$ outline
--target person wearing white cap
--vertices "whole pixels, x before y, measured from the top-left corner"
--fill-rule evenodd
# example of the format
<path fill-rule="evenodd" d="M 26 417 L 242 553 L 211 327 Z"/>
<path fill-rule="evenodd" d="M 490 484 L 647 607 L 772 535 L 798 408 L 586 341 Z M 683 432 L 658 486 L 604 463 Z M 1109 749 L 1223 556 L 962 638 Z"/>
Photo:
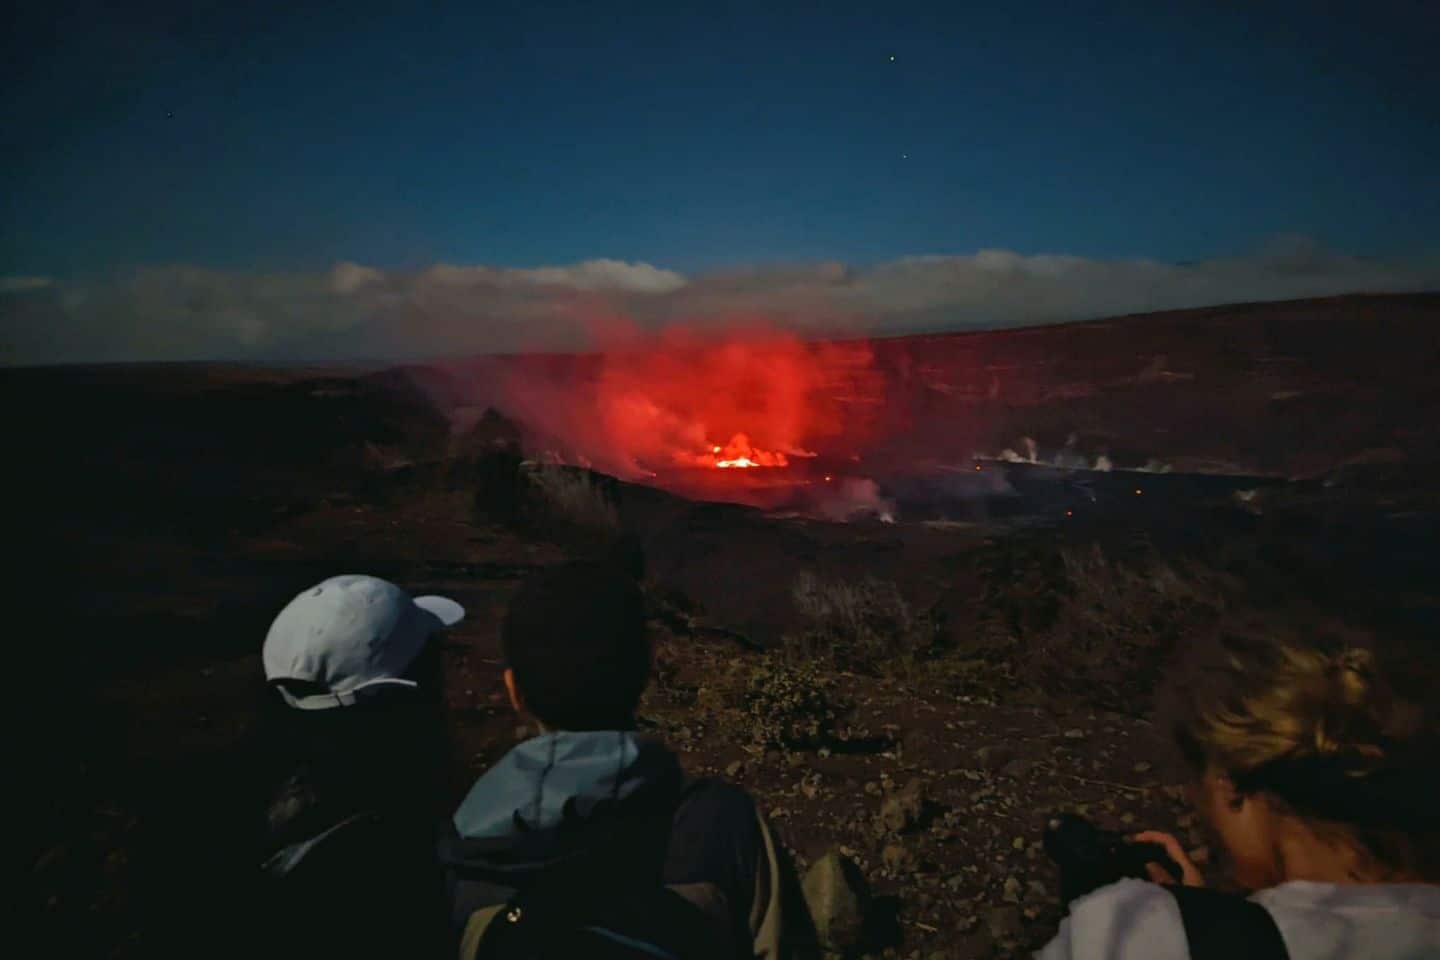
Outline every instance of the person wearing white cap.
<path fill-rule="evenodd" d="M 395 584 L 369 575 L 335 576 L 301 593 L 284 608 L 271 625 L 262 650 L 266 677 L 290 705 L 306 711 L 353 705 L 371 696 L 393 692 L 395 687 L 414 688 L 418 682 L 405 676 L 431 635 L 462 620 L 465 610 L 452 599 L 438 596 L 411 597 Z"/>
<path fill-rule="evenodd" d="M 435 825 L 449 744 L 443 711 L 441 659 L 435 635 L 463 619 L 463 608 L 448 597 L 412 596 L 393 583 L 373 576 L 346 575 L 328 579 L 298 594 L 274 619 L 263 644 L 262 659 L 267 684 L 276 692 L 264 741 L 275 784 L 267 814 L 261 921 L 272 956 L 422 956 L 441 948 L 446 935 L 439 869 L 434 856 Z"/>

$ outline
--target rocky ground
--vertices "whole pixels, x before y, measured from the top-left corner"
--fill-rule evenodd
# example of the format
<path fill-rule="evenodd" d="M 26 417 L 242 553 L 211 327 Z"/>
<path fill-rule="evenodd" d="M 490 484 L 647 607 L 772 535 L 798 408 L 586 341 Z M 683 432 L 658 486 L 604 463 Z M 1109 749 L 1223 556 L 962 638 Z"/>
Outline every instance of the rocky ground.
<path fill-rule="evenodd" d="M 641 713 L 643 729 L 673 744 L 692 773 L 726 776 L 751 790 L 804 877 L 824 936 L 850 954 L 958 958 L 1020 955 L 1052 936 L 1060 916 L 1056 873 L 1038 844 L 1048 814 L 1075 809 L 1114 829 L 1169 829 L 1207 863 L 1210 845 L 1187 809 L 1151 707 L 1167 658 L 1241 612 L 1294 619 L 1324 614 L 1429 643 L 1440 618 L 1432 557 L 1440 502 L 1431 482 L 1434 425 L 1410 428 L 1405 455 L 1364 458 L 1251 491 L 1175 486 L 1173 498 L 1130 498 L 1126 507 L 987 522 L 832 523 L 687 500 L 571 470 L 544 474 L 541 512 L 495 508 L 492 474 L 407 379 L 309 371 L 80 368 L 13 372 L 0 379 L 0 398 L 23 415 L 12 437 L 14 594 L 22 599 L 13 696 L 25 726 L 15 742 L 21 854 L 30 869 L 25 901 L 55 955 L 142 957 L 192 933 L 185 924 L 225 901 L 224 874 L 254 860 L 253 838 L 237 827 L 258 810 L 248 740 L 263 691 L 257 652 L 270 618 L 300 587 L 339 572 L 365 571 L 460 600 L 470 616 L 446 638 L 448 704 L 456 761 L 449 803 L 525 732 L 503 698 L 497 631 L 507 599 L 531 571 L 621 542 L 643 554 L 655 633 L 656 676 Z M 1409 423 L 1435 403 L 1433 387 L 1363 411 L 1367 425 L 1404 400 Z"/>
<path fill-rule="evenodd" d="M 690 772 L 728 777 L 751 790 L 806 881 L 823 935 L 866 955 L 958 958 L 1020 955 L 1051 937 L 1060 916 L 1055 870 L 1039 847 L 1048 814 L 1073 809 L 1115 829 L 1154 828 L 1176 832 L 1203 863 L 1210 855 L 1151 720 L 1148 699 L 1099 707 L 1136 665 L 1111 661 L 1144 656 L 1145 647 L 1104 647 L 1095 662 L 1072 661 L 1082 685 L 1045 687 L 1019 674 L 1023 650 L 995 639 L 992 619 L 976 614 L 968 629 L 991 644 L 952 645 L 947 633 L 884 590 L 863 593 L 872 630 L 941 640 L 877 647 L 875 637 L 818 612 L 784 641 L 761 649 L 734 631 L 707 629 L 704 611 L 678 612 L 673 593 L 652 582 L 657 675 L 642 712 L 642 727 L 674 745 Z M 239 818 L 232 787 L 244 776 L 243 745 L 260 684 L 257 647 L 273 602 L 237 611 L 233 653 L 217 658 L 194 652 L 169 663 L 113 670 L 69 730 L 57 729 L 46 782 L 57 784 L 32 862 L 41 911 L 73 937 L 76 921 L 104 955 L 145 956 L 177 869 L 194 869 L 189 843 L 227 810 Z M 148 551 L 147 588 L 131 584 L 128 602 L 142 607 L 194 602 L 191 624 L 210 623 L 215 595 L 231 588 L 259 599 L 341 568 L 375 570 L 416 590 L 444 592 L 461 600 L 471 615 L 446 638 L 447 691 L 457 762 L 452 797 L 527 732 L 511 713 L 501 687 L 497 629 L 507 598 L 526 574 L 574 554 L 574 547 L 475 520 L 468 491 L 432 490 L 392 504 L 331 504 L 229 542 L 219 554 Z M 1005 544 L 966 536 L 955 547 L 974 561 L 977 612 L 1003 610 L 1010 590 L 1034 577 L 992 561 Z M 1192 590 L 1138 592 L 1113 570 L 1107 580 L 1139 606 L 1146 631 L 1157 614 L 1197 623 L 1209 608 Z M 1097 611 L 1107 636 L 1129 630 L 1090 585 L 1077 591 L 1081 608 Z M 1053 621 L 1081 635 L 1071 612 Z"/>
<path fill-rule="evenodd" d="M 1074 809 L 1112 827 L 1172 829 L 1207 859 L 1203 838 L 1181 805 L 1177 779 L 1160 775 L 1166 756 L 1150 722 L 1142 716 L 1091 709 L 1078 699 L 1049 699 L 1036 691 L 1003 683 L 985 695 L 986 680 L 955 675 L 958 663 L 912 664 L 892 675 L 842 669 L 782 651 L 750 651 L 734 638 L 671 630 L 657 622 L 657 671 L 642 717 L 643 727 L 675 746 L 692 774 L 728 777 L 751 790 L 807 881 L 818 924 L 833 943 L 885 955 L 967 957 L 1016 954 L 1049 938 L 1059 918 L 1055 870 L 1039 847 L 1048 813 Z M 477 710 L 484 720 L 463 732 L 475 773 L 528 731 L 516 728 L 499 688 L 493 636 L 467 636 L 478 624 L 452 638 L 452 701 L 459 710 Z M 859 871 L 834 870 L 837 855 Z M 827 892 L 838 884 L 855 898 Z"/>
<path fill-rule="evenodd" d="M 1017 705 L 906 681 L 838 674 L 828 678 L 849 705 L 841 731 L 862 744 L 852 749 L 843 738 L 833 748 L 797 749 L 765 744 L 754 733 L 770 719 L 728 715 L 723 702 L 712 709 L 696 708 L 684 678 L 690 670 L 712 677 L 733 662 L 733 650 L 690 650 L 684 668 L 654 694 L 652 719 L 696 771 L 731 777 L 752 790 L 802 872 L 822 938 L 844 946 L 851 911 L 871 897 L 875 914 L 851 942 L 900 956 L 959 957 L 1008 956 L 1039 945 L 1051 936 L 1060 917 L 1055 869 L 1041 851 L 1040 839 L 1047 813 L 1073 809 L 1114 827 L 1171 829 L 1203 849 L 1203 840 L 1178 805 L 1179 792 L 1156 774 L 1159 754 L 1150 725 L 1142 719 L 1073 708 L 1057 710 Z M 841 883 L 826 855 L 853 861 L 869 890 L 844 880 L 859 900 L 834 907 L 826 888 Z M 743 667 L 768 682 L 775 665 L 763 662 Z M 709 690 L 691 680 L 698 699 Z"/>
<path fill-rule="evenodd" d="M 851 861 L 865 881 L 866 927 L 855 948 L 908 956 L 988 956 L 1034 946 L 1052 933 L 1058 918 L 1055 873 L 1038 846 L 1046 812 L 1074 808 L 1111 824 L 1177 829 L 1198 847 L 1160 770 L 1161 754 L 1148 721 L 1016 689 L 1013 695 L 986 695 L 952 670 L 912 665 L 897 675 L 855 672 L 803 660 L 781 649 L 760 652 L 727 635 L 679 627 L 671 611 L 656 620 L 658 670 L 643 712 L 643 727 L 676 746 L 690 772 L 726 776 L 751 790 L 801 870 L 823 870 L 827 852 Z M 32 885 L 49 927 L 115 956 L 146 956 L 159 897 L 169 896 L 175 867 L 195 869 L 188 846 L 231 801 L 225 796 L 243 772 L 243 746 L 260 680 L 257 651 L 265 612 L 257 608 L 233 655 L 215 658 L 196 652 L 173 663 L 111 670 L 89 709 L 49 732 L 54 749 L 42 764 L 57 792 L 47 797 L 32 859 Z M 510 712 L 499 681 L 498 625 L 506 599 L 526 573 L 567 556 L 566 548 L 473 522 L 467 494 L 436 492 L 393 506 L 352 505 L 323 507 L 227 545 L 224 557 L 147 550 L 149 591 L 132 584 L 128 602 L 138 608 L 197 603 L 192 622 L 205 623 L 217 593 L 253 581 L 289 580 L 349 552 L 346 568 L 376 569 L 418 591 L 443 591 L 462 601 L 471 615 L 446 639 L 448 700 L 456 744 L 455 794 L 526 732 Z M 843 930 L 844 911 L 822 923 Z"/>

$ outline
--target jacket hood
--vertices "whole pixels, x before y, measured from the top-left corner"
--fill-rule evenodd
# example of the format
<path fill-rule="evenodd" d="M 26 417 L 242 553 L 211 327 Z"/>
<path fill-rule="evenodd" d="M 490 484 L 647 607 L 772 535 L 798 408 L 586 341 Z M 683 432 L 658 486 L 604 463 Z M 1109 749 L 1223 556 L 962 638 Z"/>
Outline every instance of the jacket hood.
<path fill-rule="evenodd" d="M 678 760 L 665 746 L 627 731 L 551 732 L 518 744 L 477 781 L 452 817 L 453 835 L 444 859 L 503 872 L 524 872 L 567 857 L 607 830 L 615 816 L 643 818 L 652 811 L 667 818 L 679 793 L 682 776 Z"/>

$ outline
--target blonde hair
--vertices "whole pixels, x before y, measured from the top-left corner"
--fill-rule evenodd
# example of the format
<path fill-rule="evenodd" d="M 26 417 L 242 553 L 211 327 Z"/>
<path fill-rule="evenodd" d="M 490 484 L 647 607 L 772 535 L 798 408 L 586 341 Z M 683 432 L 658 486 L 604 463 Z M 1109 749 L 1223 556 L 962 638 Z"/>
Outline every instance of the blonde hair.
<path fill-rule="evenodd" d="M 1200 645 L 1167 693 L 1170 727 L 1182 752 L 1196 771 L 1213 770 L 1225 774 L 1241 793 L 1264 792 L 1324 832 L 1345 834 L 1355 848 L 1382 868 L 1434 878 L 1440 871 L 1440 845 L 1437 840 L 1436 717 L 1418 674 L 1387 672 L 1370 638 L 1333 626 L 1312 631 L 1250 625 Z M 1402 689 L 1407 678 L 1416 680 L 1417 689 Z"/>

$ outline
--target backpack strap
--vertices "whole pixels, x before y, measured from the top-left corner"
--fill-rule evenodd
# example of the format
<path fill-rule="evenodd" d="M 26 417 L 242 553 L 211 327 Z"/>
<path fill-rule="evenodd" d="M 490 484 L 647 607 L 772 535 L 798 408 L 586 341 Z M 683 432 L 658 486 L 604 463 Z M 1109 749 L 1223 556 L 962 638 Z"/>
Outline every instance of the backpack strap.
<path fill-rule="evenodd" d="M 503 903 L 477 909 L 471 914 L 465 925 L 459 946 L 458 953 L 459 960 L 473 960 L 478 954 L 480 944 L 489 926 L 501 912 L 511 908 Z"/>
<path fill-rule="evenodd" d="M 717 894 L 719 914 L 709 912 L 703 895 L 699 904 L 692 897 L 697 891 L 661 886 L 635 896 L 613 899 L 605 906 L 583 905 L 581 912 L 570 912 L 571 905 L 518 900 L 477 910 L 469 917 L 459 945 L 458 960 L 485 960 L 541 956 L 547 958 L 646 958 L 650 960 L 733 960 L 737 955 L 729 937 L 723 897 Z"/>
<path fill-rule="evenodd" d="M 335 824 L 323 831 L 305 840 L 290 844 L 276 852 L 262 863 L 262 870 L 273 878 L 282 878 L 298 867 L 305 857 L 320 848 L 339 834 L 346 833 L 351 828 L 357 825 L 373 826 L 379 824 L 380 819 L 377 814 L 367 811 L 362 811 Z"/>
<path fill-rule="evenodd" d="M 1289 960 L 1288 951 L 1272 916 L 1263 906 L 1240 896 L 1199 887 L 1166 885 L 1179 907 L 1192 960 Z"/>

